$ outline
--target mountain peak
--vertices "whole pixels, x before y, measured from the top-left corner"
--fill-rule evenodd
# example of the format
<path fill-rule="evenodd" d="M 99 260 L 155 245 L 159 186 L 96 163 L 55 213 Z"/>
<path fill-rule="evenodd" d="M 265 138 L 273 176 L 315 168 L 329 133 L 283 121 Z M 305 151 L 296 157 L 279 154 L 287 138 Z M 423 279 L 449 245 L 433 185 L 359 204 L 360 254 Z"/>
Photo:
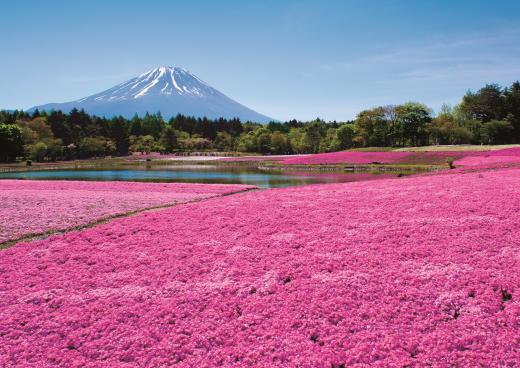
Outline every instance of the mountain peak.
<path fill-rule="evenodd" d="M 182 73 L 191 74 L 188 70 L 182 67 L 170 66 L 164 65 L 162 65 L 147 71 L 139 76 L 140 77 L 155 73 L 161 73 L 163 74 L 175 72 Z"/>
<path fill-rule="evenodd" d="M 35 107 L 31 109 L 69 111 L 73 108 L 83 109 L 89 113 L 107 116 L 121 115 L 129 118 L 135 114 L 143 115 L 147 112 L 155 112 L 159 111 L 166 117 L 181 114 L 198 117 L 219 118 L 232 118 L 237 117 L 242 120 L 246 120 L 263 123 L 272 120 L 232 100 L 184 68 L 169 66 L 158 66 L 138 76 L 102 92 L 71 102 L 60 104 L 51 104 Z"/>
<path fill-rule="evenodd" d="M 214 94 L 214 89 L 184 68 L 167 66 L 159 66 L 115 87 L 111 90 L 106 90 L 104 95 L 95 97 L 102 99 L 106 98 L 119 99 L 123 99 L 132 98 L 137 99 L 151 94 L 160 95 L 185 94 L 194 95 L 202 97 L 205 93 Z"/>

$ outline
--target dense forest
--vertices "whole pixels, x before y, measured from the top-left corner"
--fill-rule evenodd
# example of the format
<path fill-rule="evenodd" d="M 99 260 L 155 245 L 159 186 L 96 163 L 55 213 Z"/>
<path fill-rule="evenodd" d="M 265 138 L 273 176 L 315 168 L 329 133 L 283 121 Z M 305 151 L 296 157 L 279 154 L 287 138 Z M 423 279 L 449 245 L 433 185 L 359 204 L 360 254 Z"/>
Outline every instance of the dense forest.
<path fill-rule="evenodd" d="M 286 122 L 272 122 L 266 125 L 237 120 L 196 118 L 179 115 L 166 122 L 160 113 L 137 116 L 129 120 L 117 116 L 110 119 L 89 115 L 83 111 L 73 110 L 69 113 L 58 111 L 35 111 L 31 114 L 21 111 L 0 111 L 0 161 L 7 162 L 23 159 L 38 161 L 99 157 L 110 155 L 126 155 L 132 152 L 144 152 L 229 151 L 254 152 L 265 154 L 312 153 L 336 151 L 355 147 L 412 146 L 444 144 L 493 144 L 520 143 L 520 83 L 516 82 L 505 89 L 495 84 L 487 85 L 476 92 L 468 92 L 456 107 L 445 106 L 434 116 L 432 110 L 423 104 L 411 103 L 376 107 L 359 113 L 354 121 L 328 122 L 318 119 L 308 122 L 293 120 Z"/>

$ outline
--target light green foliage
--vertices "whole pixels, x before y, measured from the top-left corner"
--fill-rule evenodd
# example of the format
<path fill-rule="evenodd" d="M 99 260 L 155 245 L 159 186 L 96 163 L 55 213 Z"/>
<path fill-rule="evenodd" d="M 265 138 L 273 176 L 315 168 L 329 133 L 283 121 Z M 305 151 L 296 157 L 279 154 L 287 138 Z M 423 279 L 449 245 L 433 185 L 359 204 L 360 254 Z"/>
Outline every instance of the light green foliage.
<path fill-rule="evenodd" d="M 46 156 L 48 147 L 45 143 L 41 142 L 38 142 L 34 144 L 29 146 L 29 157 L 31 160 L 40 162 L 44 160 Z"/>
<path fill-rule="evenodd" d="M 271 139 L 270 150 L 272 154 L 284 154 L 289 153 L 290 149 L 289 143 L 286 135 L 279 131 L 274 131 L 271 136 Z"/>
<path fill-rule="evenodd" d="M 220 150 L 223 151 L 233 151 L 235 148 L 235 140 L 232 135 L 227 132 L 223 131 L 217 133 L 215 140 L 215 147 Z"/>
<path fill-rule="evenodd" d="M 211 148 L 212 144 L 213 143 L 209 140 L 205 138 L 201 137 L 195 135 L 189 138 L 179 140 L 179 145 L 181 149 L 188 151 L 198 151 L 205 150 Z"/>
<path fill-rule="evenodd" d="M 305 132 L 303 128 L 291 128 L 288 135 L 289 141 L 293 151 L 297 154 L 310 152 L 312 148 L 309 141 L 305 138 Z"/>
<path fill-rule="evenodd" d="M 113 153 L 116 149 L 114 142 L 104 137 L 84 137 L 80 142 L 78 148 L 78 153 L 81 157 L 85 157 L 104 156 Z"/>
<path fill-rule="evenodd" d="M 129 151 L 134 152 L 148 153 L 152 152 L 152 149 L 155 144 L 155 140 L 153 136 L 149 135 L 144 135 L 146 136 L 130 136 L 129 140 L 130 144 Z"/>

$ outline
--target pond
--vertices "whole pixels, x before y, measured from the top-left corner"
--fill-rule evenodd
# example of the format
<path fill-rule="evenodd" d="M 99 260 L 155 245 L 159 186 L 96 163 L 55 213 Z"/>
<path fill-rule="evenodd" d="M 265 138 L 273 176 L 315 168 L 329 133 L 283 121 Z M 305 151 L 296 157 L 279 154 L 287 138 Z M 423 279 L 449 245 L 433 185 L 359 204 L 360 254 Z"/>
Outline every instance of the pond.
<path fill-rule="evenodd" d="M 0 173 L 0 179 L 60 180 L 122 181 L 161 182 L 206 183 L 239 184 L 253 185 L 264 188 L 279 187 L 323 183 L 336 183 L 379 179 L 399 176 L 399 172 L 385 173 L 357 172 L 330 172 L 308 171 L 303 172 L 293 171 L 268 171 L 252 168 L 218 166 L 214 165 L 184 165 L 162 166 L 134 167 L 114 167 L 82 169 L 58 169 Z"/>

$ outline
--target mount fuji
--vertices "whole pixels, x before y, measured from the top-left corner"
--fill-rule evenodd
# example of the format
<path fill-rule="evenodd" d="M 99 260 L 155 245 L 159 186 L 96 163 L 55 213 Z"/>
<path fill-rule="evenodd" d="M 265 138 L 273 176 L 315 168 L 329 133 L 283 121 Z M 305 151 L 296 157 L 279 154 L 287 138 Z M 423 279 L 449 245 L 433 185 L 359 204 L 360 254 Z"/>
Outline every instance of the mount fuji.
<path fill-rule="evenodd" d="M 165 66 L 161 66 L 153 69 L 134 78 L 102 92 L 74 101 L 62 103 L 52 103 L 34 107 L 28 110 L 30 112 L 36 109 L 49 111 L 57 109 L 67 113 L 74 108 L 82 109 L 91 114 L 108 117 L 120 115 L 129 118 L 136 114 L 141 115 L 159 112 L 167 119 L 180 113 L 187 116 L 204 117 L 212 119 L 237 117 L 243 121 L 265 123 L 273 120 L 233 100 L 209 85 L 184 68 Z"/>

